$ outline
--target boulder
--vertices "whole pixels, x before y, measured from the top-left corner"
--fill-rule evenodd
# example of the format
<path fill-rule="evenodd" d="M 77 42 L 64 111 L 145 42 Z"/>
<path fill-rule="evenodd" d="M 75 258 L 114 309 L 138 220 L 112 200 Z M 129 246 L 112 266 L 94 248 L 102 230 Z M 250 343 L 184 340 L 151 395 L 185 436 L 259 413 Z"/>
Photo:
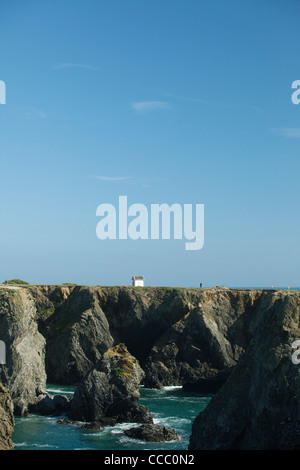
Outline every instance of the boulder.
<path fill-rule="evenodd" d="M 189 450 L 300 450 L 300 366 L 292 362 L 292 343 L 300 337 L 300 293 L 270 292 L 264 299 L 260 309 L 263 313 L 260 317 L 253 340 L 225 383 L 203 411 L 198 416 L 193 423 L 189 446 Z"/>
<path fill-rule="evenodd" d="M 167 428 L 162 425 L 156 424 L 145 424 L 138 427 L 134 427 L 124 431 L 124 434 L 131 438 L 138 439 L 143 441 L 156 442 L 176 441 L 181 440 L 175 430 L 171 428 Z"/>
<path fill-rule="evenodd" d="M 104 425 L 111 424 L 118 422 L 152 422 L 152 418 L 148 409 L 137 402 L 140 396 L 139 387 L 144 374 L 138 362 L 128 351 L 124 344 L 119 344 L 118 346 L 108 349 L 96 366 L 79 384 L 71 401 L 71 418 L 76 420 L 92 422 L 97 421 Z"/>
<path fill-rule="evenodd" d="M 70 400 L 66 396 L 62 395 L 56 395 L 53 397 L 46 393 L 47 394 L 40 395 L 36 400 L 34 404 L 32 404 L 28 407 L 28 411 L 36 414 L 48 416 L 51 415 L 60 415 L 66 413 L 70 410 Z"/>

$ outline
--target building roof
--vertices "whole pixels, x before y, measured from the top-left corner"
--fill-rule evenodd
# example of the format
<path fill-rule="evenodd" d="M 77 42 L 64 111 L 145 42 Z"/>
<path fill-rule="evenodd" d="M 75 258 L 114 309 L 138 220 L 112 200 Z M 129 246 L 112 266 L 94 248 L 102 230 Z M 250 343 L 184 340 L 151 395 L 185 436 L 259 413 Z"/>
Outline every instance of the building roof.
<path fill-rule="evenodd" d="M 132 280 L 144 280 L 144 276 L 132 276 Z"/>

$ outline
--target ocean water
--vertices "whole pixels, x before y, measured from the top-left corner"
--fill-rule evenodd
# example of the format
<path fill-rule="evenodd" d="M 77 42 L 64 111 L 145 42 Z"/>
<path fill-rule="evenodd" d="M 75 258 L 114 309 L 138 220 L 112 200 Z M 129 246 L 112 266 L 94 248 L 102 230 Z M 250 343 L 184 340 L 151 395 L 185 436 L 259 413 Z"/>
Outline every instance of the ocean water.
<path fill-rule="evenodd" d="M 175 429 L 180 437 L 180 441 L 174 441 L 163 443 L 151 443 L 129 438 L 124 434 L 124 430 L 140 424 L 124 423 L 114 426 L 109 426 L 96 431 L 89 431 L 81 428 L 81 424 L 58 424 L 57 420 L 66 416 L 46 417 L 32 414 L 25 418 L 15 417 L 15 427 L 12 439 L 16 450 L 150 450 L 187 450 L 193 421 L 200 411 L 204 409 L 210 400 L 211 396 L 185 392 L 179 387 L 166 387 L 162 390 L 150 389 L 141 387 L 141 396 L 139 403 L 149 408 L 156 423 Z M 70 397 L 75 392 L 73 387 L 60 387 L 48 385 L 47 390 L 50 395 L 63 394 Z"/>

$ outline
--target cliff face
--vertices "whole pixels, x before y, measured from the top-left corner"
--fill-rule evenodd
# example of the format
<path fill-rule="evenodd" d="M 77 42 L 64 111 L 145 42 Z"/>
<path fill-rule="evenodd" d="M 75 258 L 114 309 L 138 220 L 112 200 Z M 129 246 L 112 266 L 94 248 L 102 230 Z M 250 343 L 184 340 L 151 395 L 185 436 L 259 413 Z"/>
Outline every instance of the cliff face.
<path fill-rule="evenodd" d="M 194 382 L 203 377 L 213 377 L 220 371 L 225 370 L 235 365 L 253 336 L 260 311 L 259 306 L 264 295 L 262 291 L 241 291 L 217 288 L 204 290 L 196 289 L 141 288 L 123 287 L 92 287 L 52 288 L 40 286 L 27 288 L 35 300 L 39 327 L 47 342 L 46 357 L 46 368 L 48 381 L 64 384 L 77 384 L 111 346 L 124 343 L 132 355 L 137 358 L 146 374 L 144 381 L 146 386 L 157 387 Z"/>
<path fill-rule="evenodd" d="M 225 382 L 219 402 L 213 399 L 207 409 L 214 410 L 213 403 L 217 403 L 218 423 L 224 422 L 224 429 L 230 429 L 228 423 L 234 414 L 243 416 L 232 434 L 237 436 L 234 442 L 224 438 L 210 421 L 209 415 L 205 413 L 196 421 L 190 446 L 213 448 L 223 444 L 232 447 L 243 441 L 245 446 L 244 434 L 257 432 L 254 420 L 255 406 L 268 392 L 261 388 L 263 383 L 271 384 L 279 370 L 296 383 L 295 366 L 288 361 L 275 362 L 281 348 L 288 351 L 288 343 L 281 342 L 282 338 L 292 327 L 288 320 L 298 325 L 295 315 L 298 295 L 281 292 L 256 290 L 238 290 L 222 288 L 202 289 L 189 289 L 80 286 L 29 286 L 21 288 L 1 288 L 0 293 L 0 338 L 7 345 L 7 364 L 0 367 L 0 379 L 11 395 L 16 414 L 25 414 L 29 405 L 39 402 L 46 388 L 46 377 L 48 382 L 77 385 L 89 376 L 93 380 L 103 373 L 102 367 L 106 351 L 122 343 L 131 355 L 135 357 L 143 371 L 143 385 L 150 387 L 159 387 L 169 385 L 193 384 L 205 393 L 216 390 Z M 282 395 L 281 383 L 276 382 L 269 396 L 279 390 L 278 401 L 284 396 L 292 399 L 292 395 Z M 263 364 L 274 363 L 276 367 L 267 373 Z M 257 420 L 263 420 L 266 406 L 262 400 L 260 406 L 263 411 Z M 96 394 L 94 398 L 100 408 L 102 400 Z M 209 439 L 204 432 L 211 427 L 212 433 Z M 246 412 L 243 406 L 243 400 L 250 405 Z M 256 396 L 255 390 L 262 390 L 262 397 Z M 252 389 L 251 402 L 247 393 Z M 279 342 L 273 345 L 273 335 Z M 106 378 L 108 383 L 111 379 L 108 373 Z M 271 356 L 275 347 L 276 357 Z M 291 392 L 298 394 L 295 388 Z"/>
<path fill-rule="evenodd" d="M 192 450 L 213 449 L 260 449 L 269 450 L 300 449 L 300 365 L 292 363 L 292 343 L 299 338 L 300 312 L 300 294 L 291 294 L 279 292 L 265 297 L 260 306 L 261 312 L 254 337 L 246 351 L 221 389 L 212 399 L 207 407 L 194 421 L 189 448 Z"/>
<path fill-rule="evenodd" d="M 7 391 L 0 382 L 0 450 L 13 450 L 14 447 L 11 438 L 12 432 L 13 434 L 14 423 L 13 408 L 13 404 L 9 395 Z"/>
<path fill-rule="evenodd" d="M 40 306 L 37 316 L 41 332 L 45 336 L 47 344 L 46 353 L 46 369 L 49 382 L 64 384 L 77 384 L 102 356 L 105 351 L 115 343 L 111 335 L 108 321 L 103 311 L 93 288 L 85 287 L 77 287 L 75 288 L 58 288 L 51 292 L 36 289 L 33 293 Z"/>
<path fill-rule="evenodd" d="M 146 375 L 146 385 L 151 386 L 174 384 L 193 383 L 202 378 L 208 379 L 217 376 L 220 372 L 228 369 L 235 365 L 243 353 L 253 335 L 259 314 L 259 305 L 264 294 L 258 291 L 233 291 L 226 289 L 210 289 L 202 291 L 185 291 L 179 294 L 183 306 L 177 310 L 181 312 L 154 342 L 143 365 Z"/>
<path fill-rule="evenodd" d="M 39 395 L 43 393 L 46 389 L 45 356 L 45 339 L 39 332 L 35 318 L 36 314 L 35 304 L 29 291 L 19 288 L 4 288 L 0 290 L 0 337 L 6 346 L 6 364 L 0 366 L 0 380 L 7 389 L 14 403 L 14 413 L 18 415 L 23 415 L 27 413 L 28 405 L 34 403 Z"/>

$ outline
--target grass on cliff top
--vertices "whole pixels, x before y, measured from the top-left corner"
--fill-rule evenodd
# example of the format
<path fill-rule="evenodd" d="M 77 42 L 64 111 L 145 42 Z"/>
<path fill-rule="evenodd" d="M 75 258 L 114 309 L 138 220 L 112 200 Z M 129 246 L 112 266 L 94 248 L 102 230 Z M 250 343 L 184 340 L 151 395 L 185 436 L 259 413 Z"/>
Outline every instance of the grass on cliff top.
<path fill-rule="evenodd" d="M 19 279 L 14 279 L 6 281 L 7 284 L 10 285 L 29 285 L 31 284 L 27 282 Z M 5 280 L 4 282 L 1 284 L 5 284 Z"/>

